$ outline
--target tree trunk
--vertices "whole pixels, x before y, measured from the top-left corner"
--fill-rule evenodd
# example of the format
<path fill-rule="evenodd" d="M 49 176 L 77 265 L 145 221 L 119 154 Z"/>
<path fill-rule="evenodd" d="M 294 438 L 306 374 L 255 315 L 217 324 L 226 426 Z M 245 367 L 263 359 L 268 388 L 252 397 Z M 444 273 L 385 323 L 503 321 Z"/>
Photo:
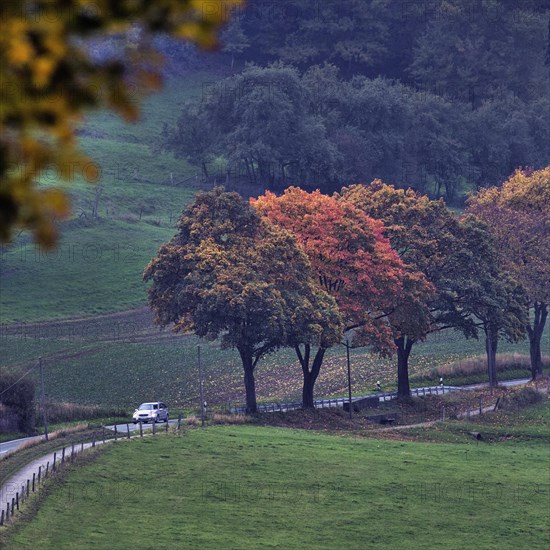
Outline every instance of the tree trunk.
<path fill-rule="evenodd" d="M 252 185 L 254 184 L 254 180 L 253 175 L 251 169 L 250 162 L 247 157 L 244 160 L 248 178 L 248 182 L 251 186 Z"/>
<path fill-rule="evenodd" d="M 486 349 L 489 383 L 491 387 L 495 387 L 498 385 L 496 364 L 496 356 L 498 341 L 498 333 L 493 327 L 485 327 L 486 343 Z"/>
<path fill-rule="evenodd" d="M 535 302 L 534 307 L 535 311 L 535 315 L 532 328 L 529 323 L 526 328 L 528 333 L 530 345 L 530 353 L 531 373 L 533 380 L 542 375 L 542 365 L 541 342 L 542 336 L 544 332 L 545 325 L 548 315 L 548 307 L 546 303 Z"/>
<path fill-rule="evenodd" d="M 393 341 L 395 342 L 397 348 L 398 366 L 398 399 L 410 399 L 410 387 L 408 367 L 408 362 L 414 342 L 415 341 L 407 337 L 401 337 Z"/>
<path fill-rule="evenodd" d="M 244 371 L 244 380 L 246 396 L 246 414 L 255 414 L 257 411 L 257 407 L 254 372 L 254 363 L 252 354 L 245 351 L 239 350 Z"/>
<path fill-rule="evenodd" d="M 203 176 L 206 182 L 208 180 L 209 176 L 207 165 L 205 161 L 204 160 L 201 164 L 203 175 Z"/>
<path fill-rule="evenodd" d="M 315 380 L 311 372 L 304 372 L 303 382 L 302 399 L 302 404 L 303 408 L 307 408 L 311 409 L 315 408 L 314 403 L 314 388 Z"/>
<path fill-rule="evenodd" d="M 303 355 L 298 345 L 295 348 L 298 358 L 302 367 L 303 375 L 302 406 L 305 408 L 314 408 L 314 387 L 320 371 L 326 350 L 326 348 L 319 348 L 313 360 L 313 362 L 310 369 L 311 345 L 305 345 L 304 351 Z"/>

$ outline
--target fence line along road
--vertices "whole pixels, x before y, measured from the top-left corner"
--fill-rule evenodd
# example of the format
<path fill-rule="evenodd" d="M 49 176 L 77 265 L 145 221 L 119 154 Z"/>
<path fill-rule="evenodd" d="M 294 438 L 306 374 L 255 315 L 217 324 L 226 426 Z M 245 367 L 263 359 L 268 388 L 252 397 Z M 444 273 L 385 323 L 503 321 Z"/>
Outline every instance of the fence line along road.
<path fill-rule="evenodd" d="M 433 386 L 427 387 L 411 389 L 411 394 L 418 397 L 430 395 L 441 395 L 455 391 L 463 391 L 467 387 L 451 386 Z M 283 403 L 276 403 L 257 405 L 258 412 L 286 412 L 302 408 L 302 402 L 285 402 Z M 349 402 L 349 398 L 331 398 L 327 399 L 314 400 L 315 408 L 323 408 L 342 407 Z M 352 403 L 361 399 L 378 397 L 380 402 L 391 401 L 397 397 L 397 390 L 390 392 L 383 392 L 352 397 Z M 235 414 L 243 414 L 247 411 L 245 406 L 229 407 L 229 412 Z"/>
<path fill-rule="evenodd" d="M 9 523 L 19 509 L 21 504 L 28 499 L 31 494 L 37 492 L 44 481 L 55 473 L 65 464 L 74 462 L 86 449 L 93 448 L 97 445 L 129 439 L 136 437 L 144 437 L 143 423 L 139 422 L 139 434 L 132 436 L 130 428 L 126 423 L 126 431 L 120 431 L 114 426 L 114 435 L 104 425 L 101 436 L 94 435 L 92 441 L 75 443 L 63 447 L 49 453 L 27 464 L 0 486 L 0 526 Z M 169 426 L 167 422 L 162 429 L 151 425 L 152 431 L 151 435 L 161 432 L 169 433 Z M 175 422 L 177 431 L 183 429 L 181 414 Z"/>

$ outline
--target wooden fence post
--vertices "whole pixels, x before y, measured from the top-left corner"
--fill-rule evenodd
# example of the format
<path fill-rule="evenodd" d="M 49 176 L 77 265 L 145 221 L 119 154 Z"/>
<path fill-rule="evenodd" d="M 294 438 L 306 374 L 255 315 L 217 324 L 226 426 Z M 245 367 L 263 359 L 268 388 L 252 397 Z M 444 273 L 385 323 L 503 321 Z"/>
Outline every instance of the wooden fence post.
<path fill-rule="evenodd" d="M 181 430 L 181 414 L 182 413 L 178 414 L 178 422 L 177 427 L 178 431 Z"/>
<path fill-rule="evenodd" d="M 3 526 L 4 524 L 4 510 L 2 509 L 0 516 L 0 526 Z"/>
<path fill-rule="evenodd" d="M 114 437 L 116 443 L 117 440 L 117 426 L 115 423 L 114 428 Z"/>
<path fill-rule="evenodd" d="M 130 432 L 129 425 L 128 423 L 126 424 L 127 428 L 127 439 L 130 439 Z"/>
<path fill-rule="evenodd" d="M 62 452 L 61 463 L 63 464 L 65 460 L 65 456 L 66 448 L 64 447 L 62 448 Z"/>
<path fill-rule="evenodd" d="M 27 497 L 29 497 L 30 493 L 30 481 L 31 480 L 27 479 Z"/>
<path fill-rule="evenodd" d="M 96 442 L 96 435 L 94 430 L 92 441 L 92 448 L 95 448 Z"/>
<path fill-rule="evenodd" d="M 17 509 L 19 512 L 19 492 L 18 493 L 17 491 L 15 500 Z"/>
<path fill-rule="evenodd" d="M 169 425 L 168 418 L 165 423 L 166 433 L 168 433 L 169 429 Z"/>
<path fill-rule="evenodd" d="M 482 403 L 482 396 L 479 396 L 479 413 L 481 416 L 483 412 Z"/>
<path fill-rule="evenodd" d="M 49 461 L 47 461 L 45 476 L 45 478 L 47 478 L 49 473 Z"/>
<path fill-rule="evenodd" d="M 152 426 L 152 432 L 154 436 L 156 432 L 155 431 L 156 423 L 153 419 Z"/>
<path fill-rule="evenodd" d="M 81 454 L 84 450 L 84 443 L 82 440 L 81 445 Z"/>
<path fill-rule="evenodd" d="M 34 494 L 35 490 L 35 475 L 36 475 L 33 471 L 32 487 L 32 491 Z"/>
<path fill-rule="evenodd" d="M 143 428 L 141 420 L 140 419 L 139 424 L 140 437 L 143 437 Z"/>
<path fill-rule="evenodd" d="M 75 461 L 74 460 L 74 443 L 72 443 L 71 446 L 71 462 Z"/>
<path fill-rule="evenodd" d="M 54 452 L 53 458 L 52 471 L 55 472 L 56 470 L 56 454 L 58 453 Z"/>
<path fill-rule="evenodd" d="M 42 466 L 39 466 L 38 473 L 38 484 L 40 484 L 41 480 L 41 474 Z"/>
<path fill-rule="evenodd" d="M 9 520 L 10 514 L 10 505 L 8 501 L 6 508 L 6 522 L 10 521 Z"/>

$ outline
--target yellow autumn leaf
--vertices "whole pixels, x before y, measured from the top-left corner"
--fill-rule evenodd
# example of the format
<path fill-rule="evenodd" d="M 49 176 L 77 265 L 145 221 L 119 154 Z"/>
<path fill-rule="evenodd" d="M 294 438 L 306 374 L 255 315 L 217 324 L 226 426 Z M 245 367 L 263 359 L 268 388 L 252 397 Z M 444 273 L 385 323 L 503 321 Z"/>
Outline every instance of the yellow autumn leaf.
<path fill-rule="evenodd" d="M 11 45 L 8 51 L 8 58 L 9 62 L 16 66 L 23 65 L 29 62 L 32 58 L 34 51 L 32 47 L 26 39 L 20 38 L 11 42 Z"/>
<path fill-rule="evenodd" d="M 32 64 L 33 70 L 33 82 L 35 86 L 41 88 L 46 86 L 49 82 L 52 74 L 56 66 L 56 60 L 49 56 L 41 56 Z"/>

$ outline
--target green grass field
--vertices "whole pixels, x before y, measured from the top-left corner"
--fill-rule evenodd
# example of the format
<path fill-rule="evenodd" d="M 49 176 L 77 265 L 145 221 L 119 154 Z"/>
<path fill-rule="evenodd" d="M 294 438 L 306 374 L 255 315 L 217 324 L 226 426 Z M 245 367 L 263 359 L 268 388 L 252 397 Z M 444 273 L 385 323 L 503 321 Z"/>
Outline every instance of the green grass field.
<path fill-rule="evenodd" d="M 193 98 L 200 102 L 203 86 L 216 77 L 205 73 L 195 73 L 187 77 L 168 80 L 164 89 L 144 101 L 141 118 L 137 124 L 128 125 L 111 113 L 104 112 L 92 115 L 85 121 L 80 142 L 83 149 L 101 169 L 101 177 L 97 183 L 102 189 L 98 202 L 98 219 L 92 218 L 97 186 L 79 180 L 69 184 L 58 181 L 55 172 L 44 172 L 39 179 L 43 185 L 61 185 L 69 191 L 73 206 L 73 219 L 61 225 L 61 239 L 57 250 L 47 253 L 41 251 L 23 234 L 10 246 L 1 248 L 0 255 L 0 322 L 5 323 L 90 315 L 112 311 L 119 311 L 142 305 L 146 302 L 145 286 L 141 280 L 143 269 L 162 243 L 175 234 L 174 225 L 182 210 L 196 192 L 194 175 L 196 171 L 185 161 L 155 150 L 164 123 L 174 124 L 182 101 Z"/>
<path fill-rule="evenodd" d="M 182 436 L 157 436 L 113 445 L 88 466 L 71 471 L 65 482 L 45 495 L 35 516 L 7 540 L 11 548 L 77 548 L 162 549 L 333 548 L 406 548 L 417 549 L 450 548 L 516 548 L 543 549 L 549 544 L 549 510 L 548 448 L 535 444 L 438 444 L 364 439 L 245 425 L 190 430 Z"/>
<path fill-rule="evenodd" d="M 508 404 L 495 412 L 473 417 L 469 420 L 464 419 L 442 422 L 429 426 L 404 428 L 399 430 L 399 436 L 405 438 L 413 438 L 419 441 L 438 443 L 468 443 L 472 441 L 472 432 L 481 433 L 483 444 L 494 443 L 539 445 L 546 449 L 547 455 L 543 464 L 549 464 L 550 458 L 550 398 L 548 394 L 539 402 L 530 406 L 517 407 L 513 406 L 513 395 L 521 394 L 522 390 L 517 390 L 508 396 Z M 493 402 L 495 398 L 485 397 L 485 402 Z M 542 475 L 550 476 L 549 468 Z"/>

